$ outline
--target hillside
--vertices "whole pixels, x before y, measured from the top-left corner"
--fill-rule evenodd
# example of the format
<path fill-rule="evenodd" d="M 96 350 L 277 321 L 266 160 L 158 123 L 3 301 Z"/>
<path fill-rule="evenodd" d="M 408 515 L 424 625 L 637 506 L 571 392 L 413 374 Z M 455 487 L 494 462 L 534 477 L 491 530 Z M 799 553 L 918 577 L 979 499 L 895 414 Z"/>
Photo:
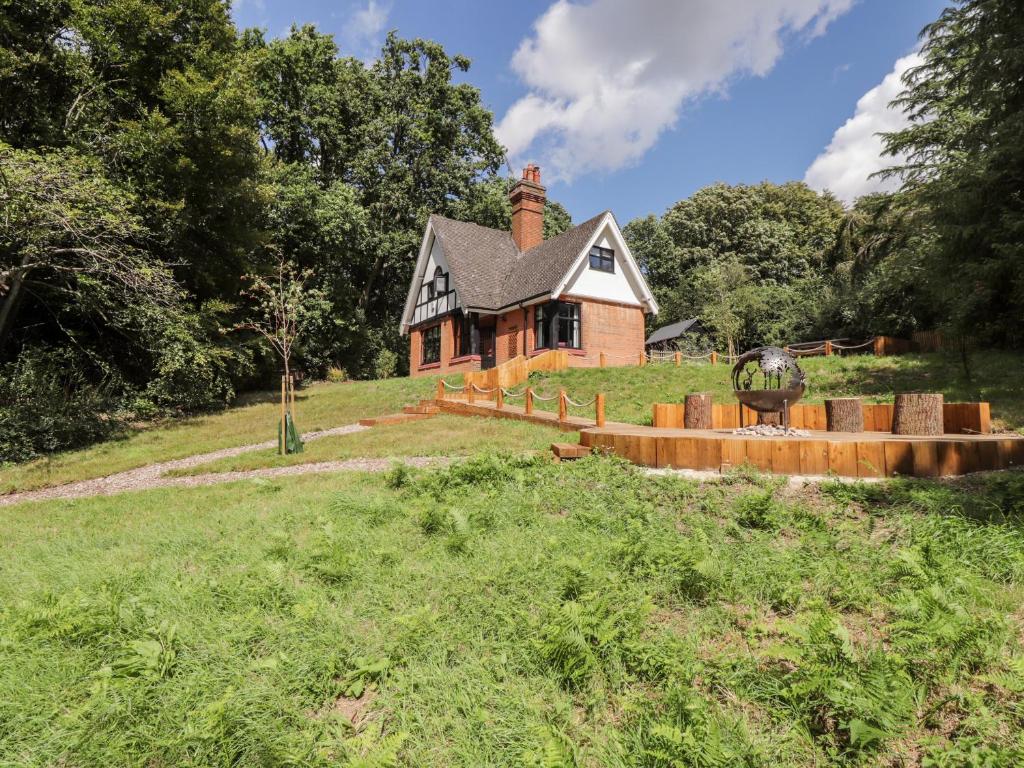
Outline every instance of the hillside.
<path fill-rule="evenodd" d="M 1015 430 L 1024 427 L 1024 384 L 1018 374 L 1024 361 L 1024 355 L 1005 352 L 983 352 L 972 356 L 972 375 L 969 381 L 958 358 L 941 354 L 928 354 L 882 357 L 865 356 L 804 358 L 800 363 L 810 381 L 804 402 L 819 403 L 828 397 L 862 396 L 866 402 L 892 402 L 893 392 L 926 391 L 943 393 L 948 401 L 987 401 L 991 403 L 994 425 Z M 535 373 L 530 384 L 545 395 L 556 393 L 561 386 L 577 402 L 589 401 L 597 391 L 606 393 L 607 419 L 643 424 L 650 424 L 652 402 L 679 402 L 689 392 L 712 392 L 717 402 L 733 402 L 729 365 L 687 364 L 677 367 L 668 363 L 640 368 L 573 369 L 556 373 Z M 537 401 L 534 407 L 555 410 L 556 403 Z M 577 415 L 587 415 L 580 409 Z"/>

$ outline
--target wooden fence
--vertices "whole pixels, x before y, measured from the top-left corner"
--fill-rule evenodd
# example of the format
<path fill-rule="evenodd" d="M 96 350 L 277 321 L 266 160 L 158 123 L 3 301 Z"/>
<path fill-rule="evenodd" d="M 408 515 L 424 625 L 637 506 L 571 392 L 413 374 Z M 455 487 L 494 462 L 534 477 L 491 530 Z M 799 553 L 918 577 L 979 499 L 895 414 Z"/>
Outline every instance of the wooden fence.
<path fill-rule="evenodd" d="M 532 371 L 559 371 L 569 367 L 569 356 L 567 350 L 550 350 L 530 358 L 521 355 L 493 368 L 483 371 L 472 371 L 463 373 L 463 382 L 466 387 L 475 386 L 481 398 L 494 401 L 498 388 L 509 388 L 527 381 Z"/>
<path fill-rule="evenodd" d="M 991 434 L 990 405 L 986 402 L 971 403 L 944 403 L 944 432 L 948 434 Z M 738 404 L 712 404 L 712 429 L 734 429 L 740 427 L 740 408 L 743 407 L 743 425 L 756 424 L 757 412 Z M 791 429 L 825 430 L 827 425 L 824 404 L 798 404 L 791 407 L 789 421 Z M 891 432 L 893 409 L 892 404 L 863 404 L 865 432 Z M 665 404 L 657 403 L 653 407 L 653 426 L 663 428 L 683 428 L 685 407 L 682 403 Z"/>

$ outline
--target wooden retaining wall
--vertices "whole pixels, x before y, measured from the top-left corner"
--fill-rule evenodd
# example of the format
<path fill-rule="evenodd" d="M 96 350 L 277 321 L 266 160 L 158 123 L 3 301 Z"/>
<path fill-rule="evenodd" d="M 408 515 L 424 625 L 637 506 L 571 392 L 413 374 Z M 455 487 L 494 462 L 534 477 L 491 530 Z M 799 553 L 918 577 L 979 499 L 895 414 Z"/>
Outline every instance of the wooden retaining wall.
<path fill-rule="evenodd" d="M 749 465 L 761 471 L 790 475 L 836 475 L 846 477 L 885 477 L 900 476 L 929 477 L 962 475 L 970 472 L 1007 469 L 1024 465 L 1024 439 L 989 435 L 936 438 L 905 438 L 888 434 L 877 435 L 829 433 L 808 438 L 754 438 L 706 431 L 620 426 L 581 430 L 581 444 L 596 449 L 607 450 L 642 466 L 719 471 Z"/>
<path fill-rule="evenodd" d="M 520 355 L 496 367 L 482 371 L 468 371 L 463 374 L 464 385 L 475 384 L 479 389 L 490 390 L 500 387 L 510 388 L 527 381 L 532 371 L 559 371 L 569 367 L 569 356 L 567 350 L 550 350 L 530 358 Z M 495 393 L 477 394 L 478 398 L 495 400 Z"/>
<path fill-rule="evenodd" d="M 971 403 L 944 403 L 944 432 L 948 434 L 991 434 L 990 405 L 986 402 Z M 756 423 L 757 412 L 738 404 L 713 404 L 712 429 L 734 429 L 740 427 L 740 408 L 743 407 L 743 424 L 748 425 Z M 798 404 L 790 407 L 790 426 L 797 429 L 826 430 L 825 408 L 823 404 Z M 864 427 L 866 432 L 892 432 L 893 404 L 864 404 Z M 653 407 L 652 425 L 659 428 L 683 428 L 685 408 L 683 403 L 662 404 L 657 402 Z"/>

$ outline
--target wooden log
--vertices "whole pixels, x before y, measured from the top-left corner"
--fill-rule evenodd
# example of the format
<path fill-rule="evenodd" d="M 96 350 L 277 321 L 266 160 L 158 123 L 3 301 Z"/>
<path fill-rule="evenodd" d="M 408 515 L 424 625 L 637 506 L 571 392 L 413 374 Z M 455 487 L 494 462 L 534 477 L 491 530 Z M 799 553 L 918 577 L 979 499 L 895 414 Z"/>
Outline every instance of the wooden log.
<path fill-rule="evenodd" d="M 893 422 L 893 434 L 908 435 L 943 435 L 943 395 L 926 393 L 906 393 L 895 395 Z"/>
<path fill-rule="evenodd" d="M 605 395 L 602 393 L 597 393 L 595 400 L 595 421 L 597 427 L 605 427 Z"/>
<path fill-rule="evenodd" d="M 765 425 L 782 426 L 782 414 L 779 412 L 756 412 L 756 425 Z"/>
<path fill-rule="evenodd" d="M 684 429 L 701 429 L 705 430 L 712 429 L 712 416 L 713 410 L 712 397 L 711 393 L 694 393 L 686 395 L 684 403 Z"/>
<path fill-rule="evenodd" d="M 560 389 L 558 397 L 558 420 L 563 423 L 567 418 L 567 410 L 566 393 L 564 389 Z"/>
<path fill-rule="evenodd" d="M 606 368 L 606 352 L 602 351 L 599 356 L 599 364 L 601 368 Z"/>
<path fill-rule="evenodd" d="M 833 398 L 825 400 L 826 423 L 828 432 L 864 432 L 864 415 L 863 408 L 860 398 Z"/>
<path fill-rule="evenodd" d="M 530 416 L 533 412 L 533 392 L 531 387 L 527 387 L 525 394 L 525 404 L 524 409 L 526 414 Z"/>
<path fill-rule="evenodd" d="M 710 361 L 712 365 L 716 365 L 718 360 L 718 355 L 716 351 L 712 351 L 710 355 Z"/>

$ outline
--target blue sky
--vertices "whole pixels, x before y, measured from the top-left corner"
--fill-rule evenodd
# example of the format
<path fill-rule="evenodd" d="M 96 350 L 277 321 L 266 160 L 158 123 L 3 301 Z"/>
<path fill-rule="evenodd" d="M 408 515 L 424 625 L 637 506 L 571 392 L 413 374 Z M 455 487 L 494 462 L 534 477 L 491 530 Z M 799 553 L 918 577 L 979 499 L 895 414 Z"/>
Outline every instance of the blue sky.
<path fill-rule="evenodd" d="M 484 102 L 492 110 L 514 167 L 531 160 L 540 163 L 550 196 L 564 203 L 577 222 L 610 207 L 622 223 L 645 213 L 659 213 L 709 183 L 805 180 L 817 188 L 828 188 L 847 201 L 881 186 L 866 176 L 889 162 L 879 159 L 876 131 L 897 128 L 903 119 L 885 106 L 899 90 L 899 73 L 917 61 L 913 54 L 921 27 L 936 18 L 946 3 L 937 0 L 596 0 L 590 2 L 429 0 L 235 0 L 235 19 L 242 26 L 261 26 L 274 36 L 286 34 L 291 23 L 312 23 L 335 36 L 343 52 L 370 59 L 387 30 L 440 41 L 450 53 L 464 53 L 474 61 L 467 78 L 481 89 Z"/>

